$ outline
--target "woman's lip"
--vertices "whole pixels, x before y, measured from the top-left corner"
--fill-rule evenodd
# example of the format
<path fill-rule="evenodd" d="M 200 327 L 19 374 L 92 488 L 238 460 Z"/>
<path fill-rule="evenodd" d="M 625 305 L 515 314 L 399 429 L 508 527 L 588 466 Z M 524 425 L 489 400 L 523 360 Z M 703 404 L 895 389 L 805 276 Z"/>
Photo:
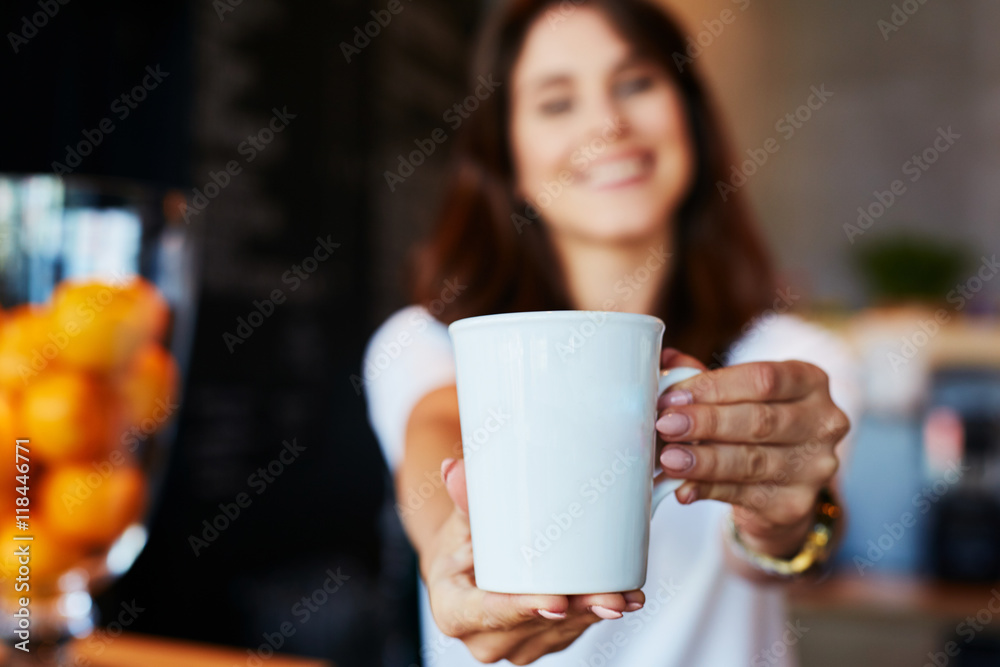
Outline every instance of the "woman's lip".
<path fill-rule="evenodd" d="M 581 183 L 589 189 L 598 190 L 614 189 L 634 184 L 648 179 L 652 173 L 654 164 L 654 156 L 650 151 L 627 153 L 617 156 L 604 158 L 591 164 L 581 172 Z"/>

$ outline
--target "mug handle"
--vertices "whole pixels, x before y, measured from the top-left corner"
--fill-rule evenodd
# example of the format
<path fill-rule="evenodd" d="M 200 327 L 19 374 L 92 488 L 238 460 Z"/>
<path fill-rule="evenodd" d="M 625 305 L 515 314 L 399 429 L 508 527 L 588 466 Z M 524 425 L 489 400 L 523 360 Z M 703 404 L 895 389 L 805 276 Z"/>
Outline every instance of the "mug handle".
<path fill-rule="evenodd" d="M 691 378 L 701 373 L 701 370 L 688 367 L 679 367 L 662 371 L 659 378 L 657 397 L 661 396 L 667 389 L 676 384 Z M 687 480 L 681 479 L 666 479 L 655 484 L 652 491 L 651 516 L 662 501 L 683 484 Z"/>

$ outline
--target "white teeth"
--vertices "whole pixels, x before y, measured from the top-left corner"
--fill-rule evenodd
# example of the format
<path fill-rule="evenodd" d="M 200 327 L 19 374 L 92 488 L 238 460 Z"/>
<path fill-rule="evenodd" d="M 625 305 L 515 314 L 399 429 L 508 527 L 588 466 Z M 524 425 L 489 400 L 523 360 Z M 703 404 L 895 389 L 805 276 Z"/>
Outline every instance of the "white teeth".
<path fill-rule="evenodd" d="M 645 171 L 646 165 L 642 158 L 638 157 L 594 165 L 589 168 L 587 172 L 588 184 L 592 187 L 599 187 L 611 185 L 637 177 Z"/>

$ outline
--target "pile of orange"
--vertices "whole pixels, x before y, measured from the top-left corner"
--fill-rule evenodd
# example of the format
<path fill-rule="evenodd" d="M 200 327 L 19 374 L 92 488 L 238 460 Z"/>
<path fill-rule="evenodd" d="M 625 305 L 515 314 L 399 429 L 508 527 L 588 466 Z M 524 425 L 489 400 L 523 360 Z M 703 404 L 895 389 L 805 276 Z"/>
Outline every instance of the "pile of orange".
<path fill-rule="evenodd" d="M 95 282 L 65 282 L 59 285 L 48 304 L 16 307 L 0 313 L 0 442 L 9 456 L 5 469 L 0 467 L 0 581 L 0 595 L 13 595 L 17 563 L 13 553 L 13 535 L 31 535 L 31 592 L 51 590 L 59 574 L 90 556 L 101 555 L 146 508 L 146 481 L 138 459 L 146 443 L 170 420 L 179 378 L 173 357 L 162 347 L 170 314 L 165 301 L 153 286 L 139 277 L 122 284 Z M 16 439 L 28 440 L 28 530 L 19 530 L 14 521 L 19 494 L 13 457 Z"/>

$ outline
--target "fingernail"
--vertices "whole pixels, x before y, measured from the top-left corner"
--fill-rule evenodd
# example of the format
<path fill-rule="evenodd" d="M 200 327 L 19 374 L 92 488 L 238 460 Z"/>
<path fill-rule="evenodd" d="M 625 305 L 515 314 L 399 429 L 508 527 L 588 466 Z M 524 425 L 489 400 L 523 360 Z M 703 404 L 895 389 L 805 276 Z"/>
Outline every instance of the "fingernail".
<path fill-rule="evenodd" d="M 672 472 L 683 473 L 691 469 L 694 465 L 695 459 L 691 452 L 683 448 L 671 447 L 663 451 L 660 458 L 661 463 L 664 468 Z"/>
<path fill-rule="evenodd" d="M 665 394 L 664 397 L 665 401 L 668 406 L 681 406 L 693 404 L 693 397 L 690 391 L 682 390 L 672 390 Z"/>
<path fill-rule="evenodd" d="M 683 504 L 689 504 L 695 501 L 698 497 L 698 491 L 696 487 L 692 487 L 682 492 L 678 495 L 678 500 Z"/>
<path fill-rule="evenodd" d="M 456 463 L 457 463 L 457 459 L 453 458 L 447 458 L 442 461 L 441 466 L 440 473 L 443 481 L 446 485 L 448 476 L 453 469 Z"/>
<path fill-rule="evenodd" d="M 561 620 L 566 618 L 566 612 L 554 612 L 547 610 L 541 609 L 537 609 L 536 612 L 544 618 L 551 620 Z"/>
<path fill-rule="evenodd" d="M 631 612 L 636 611 L 643 608 L 643 604 L 638 602 L 629 602 L 626 606 L 626 611 Z"/>
<path fill-rule="evenodd" d="M 689 431 L 691 424 L 691 420 L 687 415 L 680 413 L 668 413 L 659 419 L 655 425 L 657 430 L 661 433 L 668 436 L 681 436 Z"/>
<path fill-rule="evenodd" d="M 621 618 L 623 615 L 622 613 L 602 606 L 595 605 L 590 607 L 590 609 L 594 614 L 603 619 L 610 620 Z"/>

